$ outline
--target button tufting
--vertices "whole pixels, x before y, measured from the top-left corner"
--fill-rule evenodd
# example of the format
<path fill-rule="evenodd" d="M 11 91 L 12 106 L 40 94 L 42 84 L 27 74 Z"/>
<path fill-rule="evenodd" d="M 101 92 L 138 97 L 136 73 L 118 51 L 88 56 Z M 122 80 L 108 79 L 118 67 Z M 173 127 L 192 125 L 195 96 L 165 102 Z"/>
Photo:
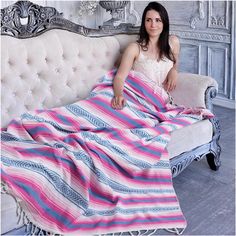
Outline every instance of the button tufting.
<path fill-rule="evenodd" d="M 60 73 L 60 69 L 58 68 L 55 69 L 56 73 Z"/>
<path fill-rule="evenodd" d="M 29 105 L 25 104 L 24 107 L 25 105 L 26 110 L 30 110 L 29 107 L 30 109 Z"/>
<path fill-rule="evenodd" d="M 9 67 L 10 66 L 14 65 L 12 64 L 14 63 L 10 60 L 8 60 Z"/>

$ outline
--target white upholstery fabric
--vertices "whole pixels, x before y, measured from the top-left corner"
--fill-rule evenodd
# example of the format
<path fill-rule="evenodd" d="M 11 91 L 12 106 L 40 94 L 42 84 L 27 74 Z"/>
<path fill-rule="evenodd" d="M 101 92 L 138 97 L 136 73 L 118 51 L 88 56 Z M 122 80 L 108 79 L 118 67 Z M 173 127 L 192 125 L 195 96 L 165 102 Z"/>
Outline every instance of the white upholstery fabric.
<path fill-rule="evenodd" d="M 112 69 L 115 63 L 128 43 L 135 40 L 136 36 L 123 35 L 95 38 L 89 38 L 70 32 L 62 30 L 51 30 L 37 37 L 28 39 L 16 39 L 12 37 L 1 36 L 1 123 L 1 127 L 5 127 L 10 120 L 26 111 L 35 109 L 46 108 L 50 108 L 64 105 L 86 97 L 93 86 L 108 70 Z M 197 106 L 205 107 L 204 98 L 204 94 L 207 86 L 216 86 L 215 81 L 210 77 L 181 73 L 178 81 L 178 85 L 176 89 L 172 94 L 176 103 L 190 107 Z M 208 121 L 202 121 L 195 124 L 173 132 L 171 141 L 168 146 L 170 157 L 172 157 L 206 143 L 210 142 L 212 135 L 212 124 Z M 15 205 L 8 195 L 4 195 L 1 211 L 2 217 L 2 233 L 16 227 Z"/>
<path fill-rule="evenodd" d="M 123 35 L 95 38 L 89 38 L 70 32 L 63 30 L 51 30 L 37 37 L 28 39 L 16 39 L 12 37 L 2 36 L 1 41 L 2 48 L 1 57 L 1 127 L 5 127 L 10 120 L 28 110 L 32 110 L 38 108 L 49 108 L 64 105 L 86 97 L 96 81 L 109 70 L 113 68 L 114 65 L 128 43 L 135 40 L 136 35 Z M 172 95 L 177 103 L 187 106 L 205 106 L 204 101 L 204 96 L 205 90 L 208 85 L 215 85 L 214 80 L 209 77 L 189 74 L 185 74 L 181 73 L 177 88 Z"/>
<path fill-rule="evenodd" d="M 205 120 L 192 124 L 194 125 L 184 127 L 184 128 L 174 131 L 171 135 L 171 140 L 168 145 L 167 148 L 170 158 L 172 158 L 178 155 L 187 151 L 190 151 L 195 148 L 199 146 L 207 143 L 211 141 L 213 132 L 213 128 L 211 123 L 209 120 Z"/>
<path fill-rule="evenodd" d="M 216 87 L 218 90 L 217 83 L 212 77 L 187 73 L 179 73 L 176 89 L 171 92 L 172 97 L 174 98 L 174 102 L 179 105 L 183 105 L 187 107 L 206 107 L 205 103 L 205 99 L 204 95 L 207 88 L 210 86 Z"/>
<path fill-rule="evenodd" d="M 1 80 L 2 98 L 1 126 L 6 126 L 10 120 L 28 110 L 32 110 L 38 108 L 49 108 L 66 104 L 86 97 L 96 81 L 109 70 L 112 69 L 116 61 L 126 45 L 120 45 L 123 39 L 133 41 L 134 36 L 114 37 L 89 38 L 70 32 L 62 30 L 51 30 L 35 38 L 25 39 L 17 39 L 5 36 L 1 37 L 2 50 L 1 57 Z"/>

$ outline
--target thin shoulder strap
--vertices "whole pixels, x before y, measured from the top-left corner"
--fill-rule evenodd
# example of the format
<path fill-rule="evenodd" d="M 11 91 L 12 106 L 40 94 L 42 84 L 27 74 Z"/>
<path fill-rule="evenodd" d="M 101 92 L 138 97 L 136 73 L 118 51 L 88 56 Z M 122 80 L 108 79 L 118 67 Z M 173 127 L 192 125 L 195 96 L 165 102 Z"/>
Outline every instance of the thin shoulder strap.
<path fill-rule="evenodd" d="M 139 51 L 139 56 L 141 53 L 141 45 L 137 42 L 135 43 L 138 45 Z"/>

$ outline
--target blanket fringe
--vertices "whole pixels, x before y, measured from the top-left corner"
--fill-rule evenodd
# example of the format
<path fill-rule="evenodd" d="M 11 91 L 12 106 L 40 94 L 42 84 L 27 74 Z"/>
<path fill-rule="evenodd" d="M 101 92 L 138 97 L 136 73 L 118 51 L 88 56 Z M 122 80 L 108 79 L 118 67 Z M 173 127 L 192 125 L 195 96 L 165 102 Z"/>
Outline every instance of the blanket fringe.
<path fill-rule="evenodd" d="M 2 182 L 1 183 L 1 193 L 6 194 L 8 193 L 8 187 L 6 183 Z"/>
<path fill-rule="evenodd" d="M 24 225 L 25 227 L 25 231 L 26 235 L 39 235 L 46 236 L 44 235 L 55 236 L 62 236 L 62 234 L 54 233 L 47 231 L 44 230 L 39 227 L 30 220 L 24 211 L 20 204 L 20 200 L 18 199 L 13 195 L 9 192 L 7 184 L 5 182 L 1 181 L 1 193 L 3 194 L 7 194 L 11 196 L 12 196 L 16 203 L 16 216 L 18 217 L 17 224 L 18 225 Z"/>
<path fill-rule="evenodd" d="M 182 235 L 185 229 L 184 227 L 182 230 L 181 230 L 177 228 L 172 228 L 174 229 L 164 229 L 169 232 L 174 233 L 177 235 Z"/>
<path fill-rule="evenodd" d="M 32 222 L 27 216 L 20 204 L 20 200 L 19 200 L 14 196 L 10 193 L 9 193 L 7 184 L 3 182 L 1 182 L 1 193 L 11 195 L 15 201 L 17 206 L 16 207 L 16 214 L 18 218 L 17 223 L 19 225 L 21 224 L 26 226 L 25 231 L 27 235 L 39 235 L 62 236 L 62 234 L 56 234 L 42 229 Z M 120 232 L 110 234 L 106 234 L 96 235 L 95 236 L 121 236 L 125 233 L 127 236 L 127 232 L 130 236 L 151 236 L 155 234 L 159 229 L 156 229 L 152 230 L 144 230 L 125 232 Z M 184 232 L 185 228 L 182 231 L 177 228 L 172 228 L 174 229 L 164 229 L 168 232 L 175 233 L 176 235 L 180 235 Z M 148 231 L 153 231 L 151 232 Z"/>
<path fill-rule="evenodd" d="M 131 231 L 127 232 L 111 233 L 107 234 L 95 235 L 93 236 L 128 236 L 126 235 L 135 236 L 151 236 L 157 233 L 157 231 L 162 230 L 166 230 L 168 232 L 175 233 L 173 234 L 180 235 L 184 232 L 185 228 L 181 229 L 183 230 L 176 228 L 172 228 L 174 229 L 159 229 L 147 230 Z"/>

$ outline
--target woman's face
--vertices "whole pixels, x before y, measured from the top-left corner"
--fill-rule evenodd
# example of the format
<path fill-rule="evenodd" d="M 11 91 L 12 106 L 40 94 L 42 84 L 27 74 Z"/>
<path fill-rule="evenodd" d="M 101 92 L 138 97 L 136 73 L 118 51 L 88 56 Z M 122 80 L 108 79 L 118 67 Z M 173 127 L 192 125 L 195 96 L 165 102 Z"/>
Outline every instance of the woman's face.
<path fill-rule="evenodd" d="M 145 19 L 145 27 L 147 32 L 150 38 L 151 37 L 157 37 L 162 33 L 163 29 L 163 23 L 161 18 L 158 12 L 154 10 L 151 10 L 147 11 Z"/>

